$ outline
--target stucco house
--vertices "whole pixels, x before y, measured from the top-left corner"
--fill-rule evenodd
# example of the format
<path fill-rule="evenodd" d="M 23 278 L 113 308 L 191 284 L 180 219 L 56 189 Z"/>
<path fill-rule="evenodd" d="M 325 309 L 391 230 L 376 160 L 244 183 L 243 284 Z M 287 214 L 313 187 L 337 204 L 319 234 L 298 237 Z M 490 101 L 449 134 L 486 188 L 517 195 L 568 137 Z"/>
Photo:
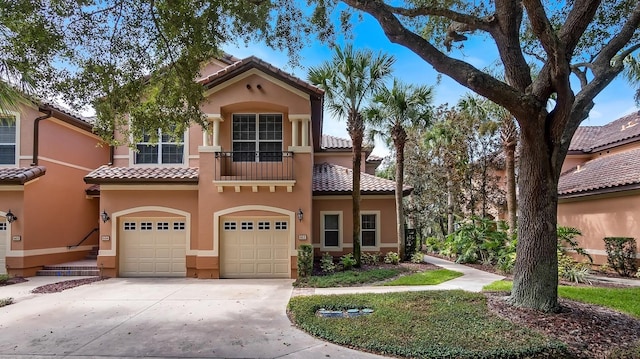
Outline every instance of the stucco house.
<path fill-rule="evenodd" d="M 109 146 L 99 146 L 101 140 L 92 133 L 92 126 L 90 122 L 57 106 L 36 101 L 28 101 L 21 104 L 17 110 L 0 113 L 0 274 L 32 276 L 45 265 L 66 262 L 84 258 L 98 242 L 97 222 L 99 200 L 87 197 L 83 189 L 87 186 L 83 182 L 84 176 L 97 167 L 109 161 Z"/>
<path fill-rule="evenodd" d="M 577 227 L 584 235 L 578 238 L 580 245 L 591 254 L 596 264 L 606 263 L 607 259 L 603 238 L 608 237 L 634 237 L 640 245 L 640 112 L 635 112 L 602 126 L 586 126 L 578 128 L 571 142 L 568 154 L 563 165 L 558 191 L 559 200 L 558 213 L 558 225 Z M 640 248 L 636 252 L 636 258 L 640 258 Z"/>
<path fill-rule="evenodd" d="M 136 151 L 124 146 L 113 149 L 109 165 L 101 166 L 85 176 L 88 196 L 98 198 L 102 218 L 99 222 L 100 248 L 97 263 L 104 276 L 166 276 L 208 278 L 296 278 L 297 248 L 304 243 L 312 244 L 316 251 L 340 255 L 352 249 L 351 164 L 351 141 L 322 134 L 323 91 L 255 57 L 239 59 L 228 56 L 207 63 L 199 80 L 205 90 L 206 101 L 200 107 L 209 120 L 206 129 L 194 124 L 180 139 L 160 134 L 157 145 L 146 142 L 135 144 Z M 394 182 L 376 177 L 372 174 L 381 160 L 372 156 L 362 169 L 362 247 L 364 251 L 399 251 L 395 232 Z M 364 152 L 365 158 L 371 153 L 368 147 Z"/>

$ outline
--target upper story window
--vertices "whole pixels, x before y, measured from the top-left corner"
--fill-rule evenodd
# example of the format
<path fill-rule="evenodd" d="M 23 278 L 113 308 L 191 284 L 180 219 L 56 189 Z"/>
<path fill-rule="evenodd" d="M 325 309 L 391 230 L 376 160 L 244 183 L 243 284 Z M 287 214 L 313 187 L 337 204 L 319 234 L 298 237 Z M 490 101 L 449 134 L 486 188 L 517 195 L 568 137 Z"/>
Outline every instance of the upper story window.
<path fill-rule="evenodd" d="M 158 143 L 151 143 L 151 136 L 146 133 L 143 136 L 143 141 L 136 144 L 137 151 L 135 155 L 135 164 L 180 164 L 184 163 L 184 133 L 180 138 L 176 138 L 172 135 L 168 134 L 164 134 L 158 129 Z"/>
<path fill-rule="evenodd" d="M 233 114 L 233 126 L 232 142 L 233 160 L 237 162 L 282 162 L 283 137 L 282 132 L 282 114 Z"/>
<path fill-rule="evenodd" d="M 17 134 L 17 122 L 15 117 L 11 116 L 2 116 L 0 119 L 0 165 L 16 165 Z"/>

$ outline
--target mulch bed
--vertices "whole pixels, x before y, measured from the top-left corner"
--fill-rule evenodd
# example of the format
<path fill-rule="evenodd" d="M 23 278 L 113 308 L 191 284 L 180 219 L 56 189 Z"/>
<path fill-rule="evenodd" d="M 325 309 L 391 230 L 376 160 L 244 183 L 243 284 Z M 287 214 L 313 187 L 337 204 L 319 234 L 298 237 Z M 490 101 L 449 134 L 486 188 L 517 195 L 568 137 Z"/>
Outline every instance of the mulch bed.
<path fill-rule="evenodd" d="M 58 282 L 38 287 L 32 290 L 32 293 L 40 294 L 45 293 L 53 293 L 60 292 L 64 290 L 74 288 L 83 285 L 107 279 L 109 279 L 105 277 L 92 277 L 88 278 L 85 278 Z"/>
<path fill-rule="evenodd" d="M 28 280 L 22 277 L 14 277 L 10 278 L 5 281 L 0 281 L 0 286 L 6 286 L 20 283 L 27 282 Z"/>
<path fill-rule="evenodd" d="M 566 343 L 576 358 L 607 358 L 613 348 L 628 348 L 640 339 L 640 320 L 610 309 L 564 299 L 559 299 L 559 304 L 561 308 L 559 313 L 544 313 L 532 309 L 515 307 L 507 303 L 503 293 L 486 292 L 488 307 L 492 312 L 517 324 L 525 326 Z"/>

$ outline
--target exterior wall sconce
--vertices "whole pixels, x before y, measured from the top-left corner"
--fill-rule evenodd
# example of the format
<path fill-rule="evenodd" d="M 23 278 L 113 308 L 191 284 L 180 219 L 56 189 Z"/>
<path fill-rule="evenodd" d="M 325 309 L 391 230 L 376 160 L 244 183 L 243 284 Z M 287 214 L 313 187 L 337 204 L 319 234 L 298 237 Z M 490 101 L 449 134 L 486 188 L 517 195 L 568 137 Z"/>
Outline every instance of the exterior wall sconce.
<path fill-rule="evenodd" d="M 300 220 L 298 221 L 302 221 L 303 217 L 303 212 L 301 208 L 297 211 L 297 218 Z"/>
<path fill-rule="evenodd" d="M 6 214 L 6 216 L 5 216 L 8 223 L 11 223 L 17 220 L 18 218 L 12 213 L 10 209 L 9 210 Z"/>
<path fill-rule="evenodd" d="M 101 220 L 102 218 L 103 223 L 106 223 L 110 218 L 108 214 L 107 214 L 105 210 L 103 210 L 103 211 L 100 215 Z"/>

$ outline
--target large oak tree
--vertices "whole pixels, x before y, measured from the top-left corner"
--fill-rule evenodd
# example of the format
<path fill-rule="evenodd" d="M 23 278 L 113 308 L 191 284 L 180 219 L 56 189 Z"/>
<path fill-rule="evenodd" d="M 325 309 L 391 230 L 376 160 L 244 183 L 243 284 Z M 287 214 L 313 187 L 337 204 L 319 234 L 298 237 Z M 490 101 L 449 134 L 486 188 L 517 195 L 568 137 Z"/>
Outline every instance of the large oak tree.
<path fill-rule="evenodd" d="M 625 59 L 637 52 L 640 47 L 640 3 L 636 0 L 496 0 L 492 1 L 430 0 L 396 1 L 366 0 L 343 0 L 350 7 L 373 16 L 391 42 L 403 45 L 414 52 L 440 72 L 450 77 L 462 85 L 504 107 L 515 117 L 520 129 L 519 194 L 518 253 L 510 302 L 516 305 L 551 311 L 557 308 L 557 268 L 556 237 L 558 196 L 557 187 L 561 169 L 572 136 L 594 105 L 594 98 L 624 69 Z M 495 47 L 505 75 L 504 82 L 446 51 L 465 42 L 471 36 L 482 36 Z M 533 76 L 528 60 L 540 61 L 540 70 Z M 571 81 L 572 76 L 576 77 L 579 88 L 573 88 Z M 331 9 L 324 1 L 321 8 Z"/>

